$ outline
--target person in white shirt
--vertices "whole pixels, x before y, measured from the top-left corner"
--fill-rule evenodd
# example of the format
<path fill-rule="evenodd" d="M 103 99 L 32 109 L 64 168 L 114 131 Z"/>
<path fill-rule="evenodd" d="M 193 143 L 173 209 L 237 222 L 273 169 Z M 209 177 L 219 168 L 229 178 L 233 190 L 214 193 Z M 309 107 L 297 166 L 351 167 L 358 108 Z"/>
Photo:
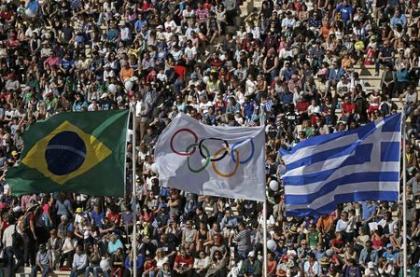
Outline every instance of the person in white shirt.
<path fill-rule="evenodd" d="M 250 74 L 247 79 L 245 85 L 245 96 L 249 96 L 254 94 L 256 91 L 256 81 L 255 81 L 253 76 Z"/>
<path fill-rule="evenodd" d="M 170 29 L 174 30 L 178 28 L 177 24 L 176 23 L 173 19 L 171 15 L 168 15 L 166 18 L 166 20 L 164 24 L 165 29 L 168 29 L 166 28 L 170 27 Z"/>
<path fill-rule="evenodd" d="M 420 173 L 416 173 L 416 175 L 410 179 L 407 183 L 407 185 L 412 187 L 413 196 L 418 197 L 420 196 Z"/>
<path fill-rule="evenodd" d="M 348 216 L 347 212 L 342 212 L 341 217 L 337 222 L 336 229 L 335 231 L 338 232 L 344 232 L 347 228 L 349 224 Z"/>
<path fill-rule="evenodd" d="M 11 216 L 8 221 L 10 225 L 3 231 L 2 241 L 3 249 L 4 249 L 3 256 L 5 263 L 5 276 L 14 276 L 14 272 L 24 263 L 23 256 L 23 233 L 24 235 L 23 228 L 23 217 L 19 219 L 17 223 L 15 223 L 15 219 Z M 19 240 L 13 241 L 13 236 L 14 232 L 20 235 L 16 237 L 21 239 Z M 16 243 L 20 243 L 22 245 L 16 245 Z M 7 274 L 10 273 L 10 275 Z"/>
<path fill-rule="evenodd" d="M 131 32 L 128 23 L 122 22 L 121 23 L 121 27 L 120 36 L 121 40 L 123 43 L 127 43 L 131 41 Z"/>
<path fill-rule="evenodd" d="M 199 276 L 203 276 L 203 275 L 207 270 L 207 269 L 210 265 L 210 260 L 209 256 L 206 255 L 204 251 L 200 251 L 199 256 L 199 258 L 195 259 L 193 267 L 195 271 L 195 273 Z"/>
<path fill-rule="evenodd" d="M 63 244 L 61 248 L 60 266 L 61 268 L 64 264 L 64 261 L 67 261 L 67 265 L 69 266 L 70 262 L 71 261 L 74 254 L 77 244 L 77 240 L 72 237 L 73 234 L 71 232 L 67 232 L 66 238 L 64 240 Z"/>
<path fill-rule="evenodd" d="M 310 277 L 319 276 L 321 273 L 321 267 L 318 261 L 316 260 L 315 255 L 314 253 L 309 253 L 308 258 L 308 259 L 304 264 L 304 270 L 305 276 Z"/>
<path fill-rule="evenodd" d="M 348 79 L 344 76 L 343 76 L 337 84 L 337 91 L 336 89 L 339 98 L 344 98 L 348 93 L 349 95 L 350 91 L 351 84 Z"/>
<path fill-rule="evenodd" d="M 76 277 L 80 274 L 84 272 L 87 265 L 87 261 L 88 261 L 86 253 L 84 253 L 81 246 L 77 246 L 76 251 L 76 252 L 74 255 L 72 265 L 72 270 L 70 276 L 71 277 Z"/>
<path fill-rule="evenodd" d="M 311 105 L 309 105 L 308 110 L 308 114 L 309 116 L 319 114 L 321 113 L 321 107 L 317 104 L 315 99 L 312 99 L 311 101 Z"/>
<path fill-rule="evenodd" d="M 184 56 L 187 65 L 192 63 L 196 59 L 197 53 L 197 48 L 192 45 L 192 41 L 188 39 L 186 48 L 184 50 Z"/>
<path fill-rule="evenodd" d="M 283 19 L 281 24 L 282 28 L 293 28 L 295 25 L 296 21 L 294 17 L 293 16 L 291 11 L 288 11 L 287 13 L 287 17 Z"/>

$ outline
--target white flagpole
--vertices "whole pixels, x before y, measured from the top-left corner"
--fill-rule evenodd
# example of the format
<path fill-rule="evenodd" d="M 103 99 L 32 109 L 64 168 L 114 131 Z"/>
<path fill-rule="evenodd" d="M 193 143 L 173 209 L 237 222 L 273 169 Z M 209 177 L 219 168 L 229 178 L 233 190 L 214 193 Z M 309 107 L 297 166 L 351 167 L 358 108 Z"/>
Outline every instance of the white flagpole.
<path fill-rule="evenodd" d="M 403 158 L 402 160 L 403 164 L 402 168 L 403 180 L 403 198 L 402 196 L 403 204 L 403 246 L 404 244 L 403 251 L 403 277 L 407 277 L 407 257 L 408 253 L 407 248 L 407 212 L 406 191 L 406 122 L 405 113 L 403 113 L 402 116 L 402 139 L 403 137 L 402 144 L 402 152 Z"/>
<path fill-rule="evenodd" d="M 133 221 L 132 244 L 132 254 L 133 272 L 133 276 L 136 277 L 137 275 L 136 258 L 137 260 L 137 238 L 136 234 L 137 232 L 136 227 L 137 221 L 136 200 L 137 195 L 136 182 L 136 163 L 137 159 L 136 154 L 136 120 L 135 105 L 132 109 L 132 124 L 133 122 L 132 131 L 132 186 L 132 203 Z"/>
<path fill-rule="evenodd" d="M 263 203 L 263 261 L 264 263 L 263 268 L 264 272 L 263 276 L 266 277 L 268 277 L 268 273 L 267 264 L 268 260 L 267 259 L 267 205 L 266 207 L 267 200 L 265 199 Z"/>

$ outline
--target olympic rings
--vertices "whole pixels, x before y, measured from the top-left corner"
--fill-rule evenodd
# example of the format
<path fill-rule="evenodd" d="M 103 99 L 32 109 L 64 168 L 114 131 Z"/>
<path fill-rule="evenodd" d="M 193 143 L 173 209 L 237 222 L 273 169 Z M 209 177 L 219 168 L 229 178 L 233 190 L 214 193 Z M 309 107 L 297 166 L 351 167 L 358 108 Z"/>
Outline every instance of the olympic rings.
<path fill-rule="evenodd" d="M 211 137 L 199 139 L 198 135 L 195 132 L 188 128 L 179 128 L 172 136 L 170 140 L 170 147 L 172 151 L 178 155 L 187 157 L 187 165 L 189 170 L 194 173 L 198 173 L 206 169 L 211 161 L 213 172 L 219 176 L 227 178 L 234 176 L 239 168 L 240 165 L 248 163 L 253 157 L 255 153 L 255 146 L 252 138 L 247 139 L 236 142 L 231 145 L 229 145 L 228 141 L 220 138 Z M 192 143 L 183 151 L 175 149 L 174 142 L 174 138 L 182 132 L 187 132 L 194 138 L 194 142 Z M 220 161 L 225 158 L 229 154 L 231 159 L 235 164 L 233 171 L 226 173 L 220 171 L 217 167 L 216 162 Z M 239 146 L 247 140 L 249 140 L 251 148 L 249 156 L 245 160 L 240 160 L 240 153 L 238 150 Z M 198 147 L 200 155 L 206 161 L 198 168 L 192 168 L 190 161 L 191 157 L 196 151 Z M 205 140 L 212 141 L 219 141 L 225 144 L 212 155 L 209 149 L 205 144 Z"/>
<path fill-rule="evenodd" d="M 191 130 L 187 128 L 181 128 L 174 133 L 171 138 L 170 143 L 171 150 L 175 153 L 182 156 L 190 156 L 196 151 L 196 147 L 194 147 L 191 151 L 190 153 L 187 149 L 186 152 L 182 152 L 175 150 L 175 148 L 173 144 L 173 141 L 176 135 L 183 131 L 186 132 L 190 133 L 194 138 L 195 140 L 194 144 L 197 144 L 198 140 L 198 136 Z M 190 147 L 186 148 L 188 149 Z"/>
<path fill-rule="evenodd" d="M 233 171 L 229 173 L 223 173 L 217 169 L 216 164 L 215 162 L 212 162 L 212 167 L 215 173 L 222 177 L 226 177 L 227 178 L 231 177 L 235 175 L 238 169 L 240 164 L 239 161 L 239 151 L 235 150 L 237 158 L 236 159 L 235 167 Z M 219 152 L 223 151 L 223 148 L 221 148 L 214 154 L 216 155 L 221 154 L 217 152 Z"/>
<path fill-rule="evenodd" d="M 238 162 L 241 164 L 245 164 L 249 162 L 252 158 L 254 154 L 255 150 L 255 146 L 253 141 L 254 140 L 250 139 L 249 140 L 251 144 L 251 152 L 248 158 L 243 161 Z M 234 162 L 236 162 L 236 159 L 233 153 L 235 153 L 234 152 L 238 146 L 240 144 L 246 140 L 242 140 L 244 141 L 240 141 L 233 144 L 230 151 L 231 157 Z"/>
<path fill-rule="evenodd" d="M 222 155 L 219 156 L 221 157 L 217 157 L 218 153 L 214 155 L 218 158 L 211 158 L 210 156 L 210 160 L 213 162 L 222 160 L 229 152 L 229 145 L 227 141 L 219 138 L 203 138 L 205 139 L 201 139 L 198 146 L 199 146 L 200 155 L 204 158 L 206 158 L 209 156 L 204 155 L 202 150 L 202 146 L 204 146 L 203 142 L 207 140 L 221 141 L 224 142 L 225 146 L 225 148 L 221 148 L 221 150 L 225 150 Z"/>
<path fill-rule="evenodd" d="M 190 171 L 196 173 L 198 173 L 202 171 L 209 165 L 210 161 L 210 152 L 208 148 L 204 145 L 203 144 L 203 149 L 204 149 L 207 155 L 205 156 L 206 160 L 205 164 L 201 167 L 197 169 L 193 169 L 190 164 L 190 156 L 187 157 L 187 165 Z M 190 151 L 192 147 L 193 149 L 199 145 L 195 143 L 196 144 L 192 144 L 187 147 L 186 152 Z"/>

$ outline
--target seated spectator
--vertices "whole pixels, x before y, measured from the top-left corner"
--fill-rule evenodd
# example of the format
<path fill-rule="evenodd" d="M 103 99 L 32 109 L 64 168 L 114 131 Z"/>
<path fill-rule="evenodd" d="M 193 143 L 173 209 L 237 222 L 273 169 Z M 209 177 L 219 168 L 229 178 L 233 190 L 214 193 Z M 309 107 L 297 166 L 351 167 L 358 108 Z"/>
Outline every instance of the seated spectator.
<path fill-rule="evenodd" d="M 39 249 L 36 255 L 36 264 L 32 269 L 31 277 L 32 276 L 36 277 L 35 276 L 37 275 L 37 271 L 40 270 L 42 275 L 42 277 L 44 277 L 48 276 L 53 267 L 52 259 L 51 255 L 47 250 L 45 244 L 41 244 L 43 245 L 40 245 Z"/>
<path fill-rule="evenodd" d="M 111 234 L 109 237 L 108 245 L 107 249 L 108 249 L 107 251 L 111 256 L 115 254 L 118 250 L 122 250 L 124 246 L 123 245 L 120 239 L 115 234 Z"/>
<path fill-rule="evenodd" d="M 175 276 L 180 277 L 187 277 L 191 276 L 193 272 L 194 258 L 183 248 L 181 248 L 175 258 L 174 264 L 174 268 Z"/>
<path fill-rule="evenodd" d="M 262 276 L 262 265 L 260 261 L 256 258 L 254 250 L 248 253 L 248 259 L 244 260 L 241 267 L 240 272 L 244 277 L 249 277 L 253 276 L 257 277 Z"/>
<path fill-rule="evenodd" d="M 86 253 L 84 253 L 82 246 L 77 246 L 76 249 L 73 259 L 72 264 L 72 268 L 71 270 L 70 277 L 77 277 L 79 274 L 84 273 L 88 263 L 88 259 Z"/>

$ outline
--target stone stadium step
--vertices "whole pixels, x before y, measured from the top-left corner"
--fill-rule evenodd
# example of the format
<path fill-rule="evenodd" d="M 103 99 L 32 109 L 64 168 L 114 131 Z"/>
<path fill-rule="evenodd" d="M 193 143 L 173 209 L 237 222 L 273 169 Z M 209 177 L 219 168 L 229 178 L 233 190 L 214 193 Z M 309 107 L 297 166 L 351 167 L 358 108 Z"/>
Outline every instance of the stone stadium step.
<path fill-rule="evenodd" d="M 51 272 L 50 272 L 48 276 L 55 277 L 63 277 L 68 276 L 70 275 L 70 271 L 55 270 Z M 17 277 L 26 277 L 31 276 L 31 267 L 24 267 L 23 270 L 23 272 L 17 273 L 14 275 Z M 38 272 L 37 276 L 42 276 L 40 272 Z"/>

